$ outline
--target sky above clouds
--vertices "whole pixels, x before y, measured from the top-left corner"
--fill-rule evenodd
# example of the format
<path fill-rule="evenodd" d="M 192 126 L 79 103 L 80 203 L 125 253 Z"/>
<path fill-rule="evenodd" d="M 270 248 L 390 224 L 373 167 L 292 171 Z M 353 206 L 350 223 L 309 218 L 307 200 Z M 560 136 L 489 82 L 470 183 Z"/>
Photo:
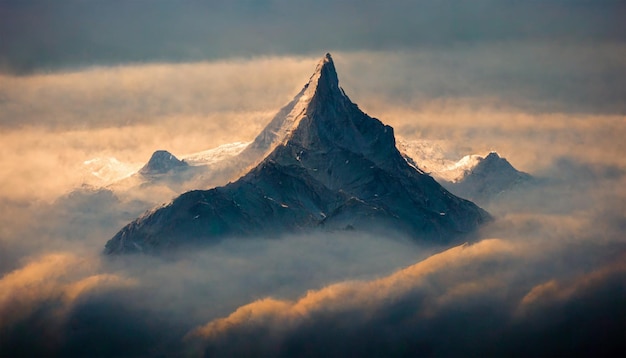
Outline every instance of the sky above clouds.
<path fill-rule="evenodd" d="M 88 353 L 148 355 L 171 354 L 239 355 L 253 352 L 289 356 L 311 351 L 319 355 L 449 355 L 597 355 L 626 351 L 623 340 L 626 294 L 626 240 L 626 142 L 626 4 L 622 1 L 325 1 L 31 1 L 0 0 L 0 355 L 84 355 Z M 392 127 L 403 138 L 445 140 L 457 156 L 496 150 L 516 167 L 541 179 L 541 185 L 505 196 L 486 207 L 498 219 L 478 234 L 482 240 L 472 245 L 438 249 L 419 247 L 405 239 L 358 235 L 308 236 L 258 242 L 223 243 L 205 252 L 183 252 L 168 258 L 138 257 L 110 259 L 100 256 L 104 243 L 149 205 L 105 191 L 69 193 L 89 180 L 84 161 L 110 157 L 139 167 L 159 148 L 180 156 L 237 141 L 249 141 L 301 89 L 325 52 L 332 52 L 342 88 L 361 109 Z"/>
<path fill-rule="evenodd" d="M 134 62 L 211 60 L 244 56 L 311 54 L 318 56 L 326 51 L 358 51 L 362 50 L 397 51 L 468 44 L 521 42 L 576 43 L 623 42 L 626 27 L 620 19 L 625 5 L 620 1 L 547 1 L 535 2 L 482 0 L 469 2 L 443 1 L 411 1 L 397 0 L 390 3 L 375 1 L 300 1 L 296 2 L 275 0 L 251 1 L 185 1 L 181 3 L 160 0 L 148 1 L 120 2 L 67 0 L 53 3 L 46 1 L 4 1 L 0 9 L 3 20 L 0 30 L 3 38 L 2 61 L 6 71 L 19 73 L 43 69 Z"/>

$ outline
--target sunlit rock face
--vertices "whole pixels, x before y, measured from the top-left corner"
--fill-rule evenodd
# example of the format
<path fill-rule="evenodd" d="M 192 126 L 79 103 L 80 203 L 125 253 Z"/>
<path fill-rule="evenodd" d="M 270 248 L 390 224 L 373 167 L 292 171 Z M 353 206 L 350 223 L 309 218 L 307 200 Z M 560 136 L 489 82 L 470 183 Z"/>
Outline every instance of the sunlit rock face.
<path fill-rule="evenodd" d="M 446 244 L 474 231 L 478 226 L 490 219 L 489 214 L 471 202 L 454 196 L 430 177 L 409 164 L 396 148 L 393 129 L 363 112 L 351 101 L 340 87 L 332 58 L 329 53 L 321 59 L 309 81 L 295 98 L 276 115 L 268 125 L 240 155 L 263 159 L 237 181 L 209 190 L 197 190 L 183 194 L 167 205 L 150 212 L 127 225 L 106 244 L 105 253 L 112 254 L 135 252 L 154 253 L 188 243 L 200 242 L 207 243 L 230 237 L 267 237 L 313 230 L 377 230 L 400 233 L 419 241 Z"/>

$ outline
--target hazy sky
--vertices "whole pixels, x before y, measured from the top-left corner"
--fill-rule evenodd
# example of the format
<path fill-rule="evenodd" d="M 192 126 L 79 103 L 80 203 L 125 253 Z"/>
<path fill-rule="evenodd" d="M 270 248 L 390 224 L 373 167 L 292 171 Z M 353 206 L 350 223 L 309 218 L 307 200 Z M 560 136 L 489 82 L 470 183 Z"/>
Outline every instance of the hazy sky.
<path fill-rule="evenodd" d="M 622 1 L 323 1 L 56 1 L 0 0 L 0 355 L 38 355 L 193 354 L 239 355 L 252 352 L 287 356 L 305 352 L 321 355 L 457 355 L 475 351 L 477 355 L 588 355 L 620 350 L 626 312 L 626 205 L 626 3 Z M 101 256 L 102 247 L 113 234 L 148 207 L 144 204 L 106 191 L 69 193 L 87 181 L 86 159 L 115 157 L 122 162 L 141 165 L 159 148 L 180 155 L 208 149 L 226 143 L 251 140 L 280 108 L 296 95 L 326 51 L 333 53 L 341 87 L 361 109 L 395 128 L 396 134 L 410 139 L 448 140 L 459 155 L 496 150 L 518 168 L 539 177 L 542 185 L 504 197 L 487 208 L 498 220 L 479 233 L 482 242 L 434 252 L 402 239 L 357 234 L 295 237 L 259 242 L 228 242 L 201 252 L 183 252 L 170 258 L 128 257 L 112 260 Z"/>
<path fill-rule="evenodd" d="M 95 0 L 34 1 L 4 0 L 0 6 L 1 63 L 7 72 L 26 72 L 56 68 L 134 62 L 211 60 L 246 56 L 312 54 L 317 56 L 324 51 L 358 51 L 369 50 L 398 51 L 469 44 L 522 42 L 583 43 L 624 42 L 626 27 L 622 19 L 626 7 L 622 1 L 549 1 L 481 0 L 468 2 L 395 0 L 391 2 L 347 0 L 285 1 L 256 0 L 242 1 L 190 1 L 174 2 L 161 0 L 118 2 Z"/>

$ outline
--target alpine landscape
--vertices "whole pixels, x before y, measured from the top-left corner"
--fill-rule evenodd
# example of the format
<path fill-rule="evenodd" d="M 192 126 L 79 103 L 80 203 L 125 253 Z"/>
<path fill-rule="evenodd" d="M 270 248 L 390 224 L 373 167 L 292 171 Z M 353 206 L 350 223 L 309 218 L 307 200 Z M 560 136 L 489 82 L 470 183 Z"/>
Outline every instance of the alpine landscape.
<path fill-rule="evenodd" d="M 0 357 L 198 357 L 622 357 L 626 355 L 626 90 L 626 28 L 621 18 L 626 9 L 621 1 L 373 1 L 148 1 L 114 2 L 100 0 L 20 1 L 0 1 L 0 338 Z"/>

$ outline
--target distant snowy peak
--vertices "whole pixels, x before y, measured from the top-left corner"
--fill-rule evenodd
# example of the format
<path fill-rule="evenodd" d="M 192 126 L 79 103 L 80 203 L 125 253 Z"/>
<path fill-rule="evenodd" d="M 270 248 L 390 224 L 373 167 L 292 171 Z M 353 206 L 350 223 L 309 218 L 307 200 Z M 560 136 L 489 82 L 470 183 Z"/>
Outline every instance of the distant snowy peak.
<path fill-rule="evenodd" d="M 477 163 L 467 170 L 466 173 L 458 182 L 479 181 L 484 182 L 489 185 L 500 186 L 505 183 L 515 183 L 531 178 L 529 174 L 520 171 L 515 168 L 504 158 L 500 156 L 495 152 L 490 152 L 486 157 L 482 158 L 479 157 Z"/>
<path fill-rule="evenodd" d="M 457 162 L 450 165 L 437 172 L 436 175 L 448 181 L 453 182 L 457 182 L 463 180 L 463 178 L 470 174 L 484 159 L 482 155 L 470 154 L 472 155 L 467 155 L 462 158 Z"/>
<path fill-rule="evenodd" d="M 472 166 L 471 173 L 475 174 L 484 173 L 496 172 L 501 173 L 506 171 L 518 173 L 518 171 L 504 158 L 498 155 L 498 152 L 492 151 L 485 157 L 478 160 L 476 164 Z"/>
<path fill-rule="evenodd" d="M 156 150 L 152 155 L 150 159 L 146 165 L 139 170 L 139 173 L 143 175 L 153 175 L 164 174 L 174 170 L 186 168 L 190 165 L 185 162 L 180 160 L 173 155 L 169 152 L 165 150 Z"/>
<path fill-rule="evenodd" d="M 517 190 L 532 182 L 532 176 L 526 173 L 517 170 L 504 158 L 500 156 L 495 152 L 490 152 L 487 156 L 483 157 L 477 156 L 469 162 L 462 176 L 457 180 L 448 184 L 443 183 L 447 188 L 456 194 L 470 199 L 484 205 L 493 200 L 500 197 L 505 193 Z"/>
<path fill-rule="evenodd" d="M 493 176 L 506 177 L 517 176 L 521 174 L 526 175 L 528 174 L 519 171 L 512 166 L 508 161 L 508 160 L 502 157 L 495 151 L 491 151 L 488 155 L 484 156 L 476 155 L 468 155 L 463 158 L 452 166 L 448 168 L 451 171 L 456 171 L 456 176 L 454 182 L 460 182 L 466 180 L 470 177 L 481 177 Z"/>
<path fill-rule="evenodd" d="M 114 157 L 107 156 L 95 157 L 84 161 L 80 167 L 83 177 L 83 184 L 114 191 L 117 194 L 125 196 L 136 196 L 144 199 L 148 198 L 156 203 L 169 200 L 174 196 L 190 189 L 211 187 L 224 184 L 233 179 L 237 171 L 229 168 L 239 168 L 238 164 L 239 160 L 238 156 L 251 142 L 233 142 L 211 149 L 181 156 L 180 160 L 170 152 L 164 150 L 156 151 L 146 163 L 121 161 Z"/>
<path fill-rule="evenodd" d="M 401 137 L 396 137 L 396 146 L 405 159 L 412 165 L 418 168 L 418 170 L 431 174 L 437 178 L 441 178 L 440 173 L 444 173 L 450 168 L 454 167 L 457 163 L 453 158 L 458 158 L 458 154 L 450 149 L 450 142 L 443 140 L 408 140 Z M 446 177 L 445 179 L 449 181 Z"/>
<path fill-rule="evenodd" d="M 497 152 L 492 151 L 486 155 L 472 154 L 465 155 L 458 160 L 456 159 L 460 156 L 457 151 L 452 149 L 452 143 L 444 140 L 408 140 L 397 137 L 396 144 L 398 149 L 408 161 L 416 166 L 421 170 L 431 175 L 439 180 L 453 183 L 461 181 L 467 176 L 476 171 L 477 173 L 518 172 L 505 158 L 500 157 Z"/>
<path fill-rule="evenodd" d="M 409 164 L 415 166 L 419 172 L 424 171 L 431 175 L 454 194 L 474 201 L 481 205 L 485 205 L 503 193 L 518 189 L 532 181 L 532 175 L 519 171 L 510 164 L 507 159 L 500 156 L 497 152 L 493 151 L 484 156 L 475 154 L 466 155 L 457 161 L 450 158 L 456 158 L 460 156 L 450 149 L 451 143 L 440 140 L 406 140 L 400 139 L 396 142 L 398 148 Z"/>

